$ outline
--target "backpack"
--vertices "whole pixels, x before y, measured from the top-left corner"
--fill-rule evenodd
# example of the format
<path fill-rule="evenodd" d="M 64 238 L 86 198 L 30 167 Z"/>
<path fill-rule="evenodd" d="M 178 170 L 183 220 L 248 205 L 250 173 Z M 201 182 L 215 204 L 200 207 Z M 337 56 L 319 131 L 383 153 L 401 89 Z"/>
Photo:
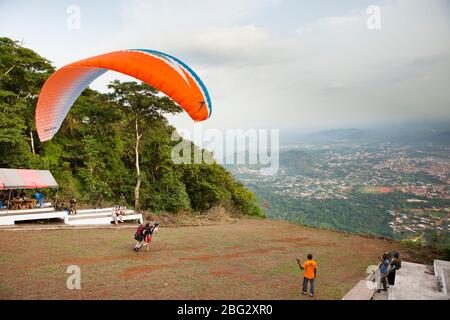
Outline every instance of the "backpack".
<path fill-rule="evenodd" d="M 143 225 L 139 225 L 139 226 L 136 231 L 135 236 L 135 240 L 140 241 L 144 240 L 143 239 L 143 233 L 144 227 Z"/>

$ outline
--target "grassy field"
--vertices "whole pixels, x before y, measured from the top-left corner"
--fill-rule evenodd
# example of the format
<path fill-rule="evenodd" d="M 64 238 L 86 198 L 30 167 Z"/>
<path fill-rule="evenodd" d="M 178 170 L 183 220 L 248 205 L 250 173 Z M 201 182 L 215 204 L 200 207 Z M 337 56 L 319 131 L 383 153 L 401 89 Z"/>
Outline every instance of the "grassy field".
<path fill-rule="evenodd" d="M 318 262 L 318 273 L 315 299 L 339 299 L 360 280 L 365 277 L 368 265 L 377 263 L 377 256 L 390 249 L 398 249 L 399 243 L 378 239 L 372 239 L 331 231 L 314 229 L 278 221 L 244 219 L 233 224 L 199 227 L 161 228 L 150 250 L 137 253 L 132 251 L 134 229 L 10 231 L 0 231 L 0 299 L 312 299 L 299 294 L 302 275 L 295 261 L 296 257 L 304 258 L 310 251 Z M 68 265 L 78 265 L 81 269 L 81 290 L 69 290 L 66 286 Z"/>

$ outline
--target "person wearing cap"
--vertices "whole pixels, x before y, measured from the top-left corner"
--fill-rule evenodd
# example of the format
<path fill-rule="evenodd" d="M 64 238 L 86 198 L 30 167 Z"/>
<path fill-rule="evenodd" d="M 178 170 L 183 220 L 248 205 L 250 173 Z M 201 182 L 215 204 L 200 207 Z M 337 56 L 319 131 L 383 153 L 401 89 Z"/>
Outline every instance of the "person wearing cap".
<path fill-rule="evenodd" d="M 391 267 L 390 271 L 387 277 L 389 285 L 395 285 L 395 281 L 396 271 L 400 269 L 401 267 L 401 262 L 400 255 L 398 252 L 394 252 L 393 255 L 393 257 L 390 263 L 390 267 Z"/>

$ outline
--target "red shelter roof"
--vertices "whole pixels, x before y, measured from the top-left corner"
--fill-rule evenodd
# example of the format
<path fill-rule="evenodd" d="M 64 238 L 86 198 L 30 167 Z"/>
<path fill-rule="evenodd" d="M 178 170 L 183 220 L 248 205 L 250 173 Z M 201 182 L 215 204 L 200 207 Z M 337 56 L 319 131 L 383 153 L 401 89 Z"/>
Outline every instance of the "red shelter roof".
<path fill-rule="evenodd" d="M 46 170 L 13 169 L 0 169 L 0 190 L 19 189 L 51 188 L 56 188 L 59 186 L 50 171 Z"/>

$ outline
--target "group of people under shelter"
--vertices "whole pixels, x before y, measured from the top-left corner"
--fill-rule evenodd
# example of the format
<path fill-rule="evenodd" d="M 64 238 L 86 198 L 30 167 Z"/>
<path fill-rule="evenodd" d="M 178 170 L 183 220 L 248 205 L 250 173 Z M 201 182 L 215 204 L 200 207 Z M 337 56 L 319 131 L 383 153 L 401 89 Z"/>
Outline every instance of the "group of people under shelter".
<path fill-rule="evenodd" d="M 41 192 L 36 192 L 30 196 L 27 191 L 23 190 L 20 191 L 16 190 L 10 191 L 4 191 L 0 193 L 0 209 L 9 209 L 13 210 L 24 209 L 31 209 L 36 207 L 41 208 L 45 206 L 45 197 Z"/>

